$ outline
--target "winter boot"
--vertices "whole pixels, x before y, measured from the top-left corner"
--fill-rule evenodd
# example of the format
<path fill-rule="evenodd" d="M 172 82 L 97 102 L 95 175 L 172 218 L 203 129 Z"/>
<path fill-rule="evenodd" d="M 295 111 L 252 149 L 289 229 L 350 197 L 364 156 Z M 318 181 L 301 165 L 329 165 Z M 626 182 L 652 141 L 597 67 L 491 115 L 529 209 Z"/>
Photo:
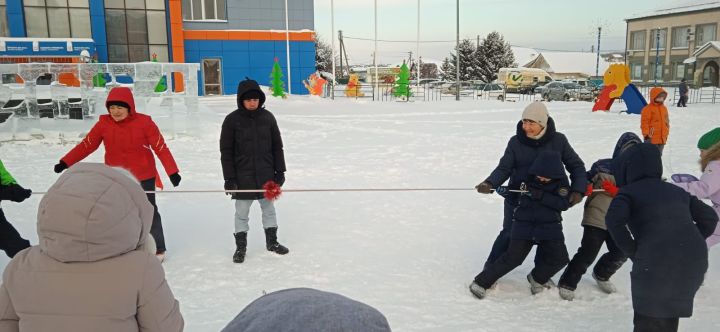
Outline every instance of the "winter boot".
<path fill-rule="evenodd" d="M 559 296 L 564 300 L 571 301 L 574 299 L 574 291 L 570 289 L 559 286 L 558 288 L 559 292 Z"/>
<path fill-rule="evenodd" d="M 597 283 L 598 287 L 604 292 L 608 294 L 611 294 L 617 292 L 617 290 L 613 283 L 608 280 L 604 280 L 598 276 L 594 273 L 592 273 L 592 277 L 594 278 Z"/>
<path fill-rule="evenodd" d="M 532 294 L 535 295 L 542 292 L 546 289 L 550 289 L 552 287 L 553 283 L 550 281 L 546 282 L 545 284 L 541 284 L 536 281 L 533 277 L 531 273 L 527 275 L 527 279 L 530 284 Z"/>
<path fill-rule="evenodd" d="M 486 295 L 487 290 L 475 282 L 474 281 L 470 284 L 469 289 L 472 294 L 479 299 L 483 299 Z"/>
<path fill-rule="evenodd" d="M 289 253 L 289 249 L 282 245 L 278 243 L 277 238 L 277 227 L 265 228 L 266 242 L 266 250 L 274 252 L 280 255 L 284 255 Z"/>
<path fill-rule="evenodd" d="M 239 232 L 234 234 L 236 246 L 236 250 L 233 256 L 233 263 L 243 263 L 245 258 L 246 253 L 247 241 L 247 232 Z"/>

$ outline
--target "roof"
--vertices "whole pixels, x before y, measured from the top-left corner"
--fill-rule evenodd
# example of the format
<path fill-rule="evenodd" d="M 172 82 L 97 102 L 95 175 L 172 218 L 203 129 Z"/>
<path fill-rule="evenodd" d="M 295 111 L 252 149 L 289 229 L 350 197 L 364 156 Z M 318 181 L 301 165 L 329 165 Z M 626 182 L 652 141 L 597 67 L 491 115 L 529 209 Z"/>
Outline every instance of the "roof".
<path fill-rule="evenodd" d="M 720 51 L 720 41 L 711 41 L 706 43 L 701 46 L 695 51 L 693 53 L 693 57 L 691 58 L 694 58 L 698 56 L 706 51 L 710 48 L 714 48 L 719 51 Z"/>
<path fill-rule="evenodd" d="M 516 67 L 523 67 L 532 61 L 536 59 L 540 52 L 531 48 L 521 47 L 515 46 L 511 46 L 513 53 L 515 59 Z"/>
<path fill-rule="evenodd" d="M 720 10 L 720 1 L 710 1 L 706 0 L 701 2 L 695 1 L 691 1 L 694 3 L 688 4 L 679 4 L 675 7 L 655 10 L 651 12 L 647 12 L 640 14 L 635 14 L 625 20 L 627 21 L 660 16 L 673 15 L 693 12 L 698 11 L 711 10 L 716 9 Z"/>
<path fill-rule="evenodd" d="M 589 75 L 595 75 L 596 71 L 597 57 L 597 53 L 583 52 L 556 52 L 551 51 L 547 52 L 541 52 L 536 60 L 543 58 L 550 68 L 545 69 L 550 73 L 581 73 Z M 601 75 L 609 67 L 609 63 L 601 57 L 599 61 L 599 66 L 598 71 Z"/>

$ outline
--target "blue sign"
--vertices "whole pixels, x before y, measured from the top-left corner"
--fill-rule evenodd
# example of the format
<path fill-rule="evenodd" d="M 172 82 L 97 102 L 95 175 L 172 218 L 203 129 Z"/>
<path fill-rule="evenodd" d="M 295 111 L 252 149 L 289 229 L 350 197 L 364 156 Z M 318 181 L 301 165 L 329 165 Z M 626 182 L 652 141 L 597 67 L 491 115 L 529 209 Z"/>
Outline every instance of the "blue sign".
<path fill-rule="evenodd" d="M 79 57 L 81 51 L 86 50 L 91 54 L 95 53 L 95 49 L 94 42 L 90 39 L 51 39 L 47 40 L 39 39 L 17 38 L 0 38 L 0 56 L 29 56 L 46 57 L 69 56 Z"/>

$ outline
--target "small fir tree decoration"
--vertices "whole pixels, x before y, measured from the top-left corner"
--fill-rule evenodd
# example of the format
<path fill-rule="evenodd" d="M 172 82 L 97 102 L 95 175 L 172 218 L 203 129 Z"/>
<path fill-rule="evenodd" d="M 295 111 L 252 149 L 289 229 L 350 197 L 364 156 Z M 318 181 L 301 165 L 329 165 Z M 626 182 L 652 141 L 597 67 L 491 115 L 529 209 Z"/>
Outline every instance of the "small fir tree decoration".
<path fill-rule="evenodd" d="M 273 60 L 275 61 L 271 75 L 271 88 L 272 96 L 285 98 L 286 94 L 284 90 L 284 83 L 282 79 L 284 76 L 278 61 L 277 57 Z"/>
<path fill-rule="evenodd" d="M 163 75 L 156 86 L 155 87 L 154 91 L 157 93 L 165 92 L 167 89 L 167 79 L 165 75 Z M 157 62 L 157 54 L 153 52 L 151 61 L 153 62 Z"/>
<path fill-rule="evenodd" d="M 394 97 L 401 97 L 406 101 L 411 95 L 411 90 L 409 87 L 409 82 L 410 72 L 405 62 L 404 61 L 400 69 L 399 76 L 395 83 L 394 90 Z"/>

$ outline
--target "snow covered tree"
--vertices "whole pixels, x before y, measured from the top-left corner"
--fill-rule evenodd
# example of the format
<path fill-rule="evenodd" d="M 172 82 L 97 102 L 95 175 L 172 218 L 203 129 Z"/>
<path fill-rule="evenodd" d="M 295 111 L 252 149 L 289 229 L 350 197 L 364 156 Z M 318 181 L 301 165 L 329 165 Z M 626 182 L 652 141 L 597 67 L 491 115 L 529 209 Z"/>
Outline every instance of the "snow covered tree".
<path fill-rule="evenodd" d="M 284 76 L 283 74 L 277 58 L 275 58 L 275 62 L 271 74 L 271 85 L 272 95 L 276 97 L 285 97 L 284 84 L 282 79 Z"/>
<path fill-rule="evenodd" d="M 455 67 L 455 62 L 451 63 L 449 58 L 446 57 L 443 61 L 441 68 L 442 72 L 440 76 L 442 80 L 450 81 L 454 81 L 456 72 Z"/>
<path fill-rule="evenodd" d="M 465 39 L 460 42 L 459 47 L 456 47 L 456 52 L 452 53 L 450 58 L 446 58 L 443 64 L 444 78 L 450 80 L 455 80 L 456 71 L 455 66 L 457 62 L 456 54 L 459 54 L 460 58 L 460 80 L 465 81 L 477 79 L 477 65 L 478 63 L 476 59 L 476 47 L 470 39 Z M 445 69 L 450 69 L 449 71 Z"/>
<path fill-rule="evenodd" d="M 478 78 L 486 82 L 491 82 L 497 79 L 497 75 L 499 68 L 507 67 L 511 67 L 515 61 L 514 55 L 510 46 L 507 42 L 504 41 L 504 37 L 500 33 L 493 31 L 482 41 L 477 50 L 477 64 Z"/>
<path fill-rule="evenodd" d="M 410 72 L 408 67 L 404 61 L 400 69 L 399 77 L 395 82 L 394 91 L 393 93 L 395 97 L 403 97 L 406 101 L 411 95 L 411 91 L 409 87 L 409 82 Z"/>
<path fill-rule="evenodd" d="M 316 55 L 315 59 L 316 65 L 316 69 L 320 71 L 332 72 L 332 49 L 330 45 L 321 40 L 319 34 L 315 34 L 315 47 Z"/>

